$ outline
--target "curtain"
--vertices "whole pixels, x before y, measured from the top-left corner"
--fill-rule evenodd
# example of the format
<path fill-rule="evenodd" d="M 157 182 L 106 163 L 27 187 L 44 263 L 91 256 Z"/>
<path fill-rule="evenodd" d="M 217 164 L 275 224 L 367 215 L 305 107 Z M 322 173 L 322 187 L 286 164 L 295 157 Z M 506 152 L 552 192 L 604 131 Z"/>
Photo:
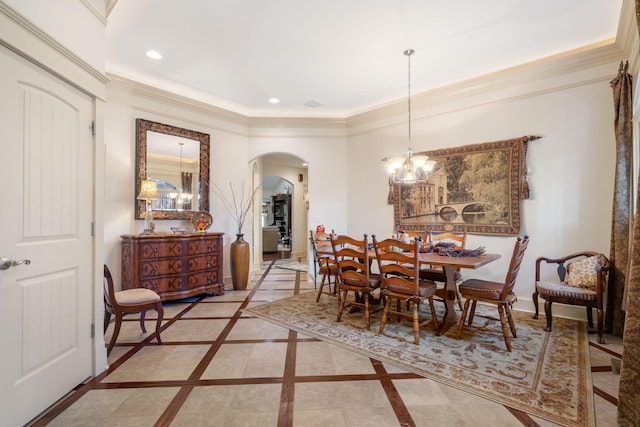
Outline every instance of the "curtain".
<path fill-rule="evenodd" d="M 622 361 L 619 384 L 617 421 L 620 426 L 627 427 L 640 425 L 640 309 L 640 211 L 636 210 L 633 222 L 633 230 L 631 240 L 631 258 L 629 263 L 628 278 L 625 299 L 625 312 L 626 316 L 624 326 Z M 636 20 L 640 23 L 640 0 L 636 0 Z M 629 99 L 631 97 L 631 81 L 628 82 Z M 631 141 L 632 127 L 630 123 L 628 136 Z M 640 201 L 640 191 L 637 195 Z M 631 110 L 627 113 L 631 115 Z"/>
<path fill-rule="evenodd" d="M 632 152 L 633 148 L 632 133 L 632 78 L 628 71 L 628 63 L 621 63 L 618 75 L 611 83 L 613 90 L 615 114 L 614 128 L 616 139 L 616 165 L 611 229 L 610 258 L 614 268 L 610 271 L 607 294 L 606 329 L 611 330 L 614 335 L 622 337 L 625 321 L 623 307 L 625 281 L 629 256 L 629 243 L 631 231 L 632 201 L 631 197 L 632 181 Z"/>

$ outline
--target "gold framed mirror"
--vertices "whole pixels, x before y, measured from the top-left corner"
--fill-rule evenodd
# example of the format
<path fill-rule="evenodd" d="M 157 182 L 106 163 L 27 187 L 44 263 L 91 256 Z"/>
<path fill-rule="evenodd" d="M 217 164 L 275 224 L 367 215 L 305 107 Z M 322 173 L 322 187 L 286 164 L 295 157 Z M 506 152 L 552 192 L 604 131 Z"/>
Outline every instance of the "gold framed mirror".
<path fill-rule="evenodd" d="M 195 211 L 209 211 L 209 190 L 210 136 L 200 132 L 138 118 L 136 122 L 136 162 L 135 197 L 139 194 L 143 180 L 151 180 L 157 182 L 158 198 L 150 201 L 154 219 L 190 219 Z M 135 219 L 145 219 L 146 201 L 135 198 Z"/>

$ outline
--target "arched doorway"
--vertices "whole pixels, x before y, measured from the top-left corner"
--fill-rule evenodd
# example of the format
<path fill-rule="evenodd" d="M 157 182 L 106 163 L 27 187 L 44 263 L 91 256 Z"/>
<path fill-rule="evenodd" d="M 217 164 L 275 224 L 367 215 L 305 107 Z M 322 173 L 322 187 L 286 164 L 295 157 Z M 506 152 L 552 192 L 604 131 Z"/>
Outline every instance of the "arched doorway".
<path fill-rule="evenodd" d="M 304 160 L 287 153 L 272 153 L 259 157 L 261 174 L 260 180 L 261 186 L 260 216 L 258 233 L 262 238 L 262 253 L 258 254 L 264 259 L 273 258 L 273 254 L 278 257 L 305 258 L 307 253 L 307 242 L 306 238 L 307 222 L 307 210 L 308 178 L 306 164 Z M 274 239 L 277 232 L 277 247 L 274 247 Z"/>

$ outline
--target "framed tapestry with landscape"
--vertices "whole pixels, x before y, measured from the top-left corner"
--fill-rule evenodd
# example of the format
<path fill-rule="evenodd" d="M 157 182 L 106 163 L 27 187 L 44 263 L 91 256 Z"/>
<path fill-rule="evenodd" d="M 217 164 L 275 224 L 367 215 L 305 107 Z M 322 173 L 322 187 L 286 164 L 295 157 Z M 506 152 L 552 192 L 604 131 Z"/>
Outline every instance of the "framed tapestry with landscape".
<path fill-rule="evenodd" d="M 478 234 L 516 235 L 520 232 L 521 220 L 521 198 L 528 198 L 529 191 L 526 176 L 526 152 L 528 142 L 540 138 L 536 136 L 527 136 L 514 139 L 415 153 L 426 155 L 436 163 L 427 183 L 401 184 L 394 184 L 391 189 L 394 206 L 394 229 L 406 231 L 417 230 L 463 232 Z"/>

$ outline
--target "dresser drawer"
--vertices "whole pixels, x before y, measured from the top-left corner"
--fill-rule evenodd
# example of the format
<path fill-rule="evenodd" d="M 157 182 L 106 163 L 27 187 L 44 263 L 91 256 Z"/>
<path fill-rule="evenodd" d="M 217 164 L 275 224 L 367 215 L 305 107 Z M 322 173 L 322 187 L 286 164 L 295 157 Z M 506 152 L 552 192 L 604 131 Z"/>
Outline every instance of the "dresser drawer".
<path fill-rule="evenodd" d="M 181 257 L 187 255 L 184 247 L 185 245 L 183 241 L 150 241 L 140 243 L 138 251 L 139 251 L 139 259 L 151 259 L 169 257 Z"/>
<path fill-rule="evenodd" d="M 189 242 L 187 250 L 188 255 L 212 254 L 216 254 L 220 252 L 220 242 L 216 239 L 206 239 L 197 239 Z"/>

